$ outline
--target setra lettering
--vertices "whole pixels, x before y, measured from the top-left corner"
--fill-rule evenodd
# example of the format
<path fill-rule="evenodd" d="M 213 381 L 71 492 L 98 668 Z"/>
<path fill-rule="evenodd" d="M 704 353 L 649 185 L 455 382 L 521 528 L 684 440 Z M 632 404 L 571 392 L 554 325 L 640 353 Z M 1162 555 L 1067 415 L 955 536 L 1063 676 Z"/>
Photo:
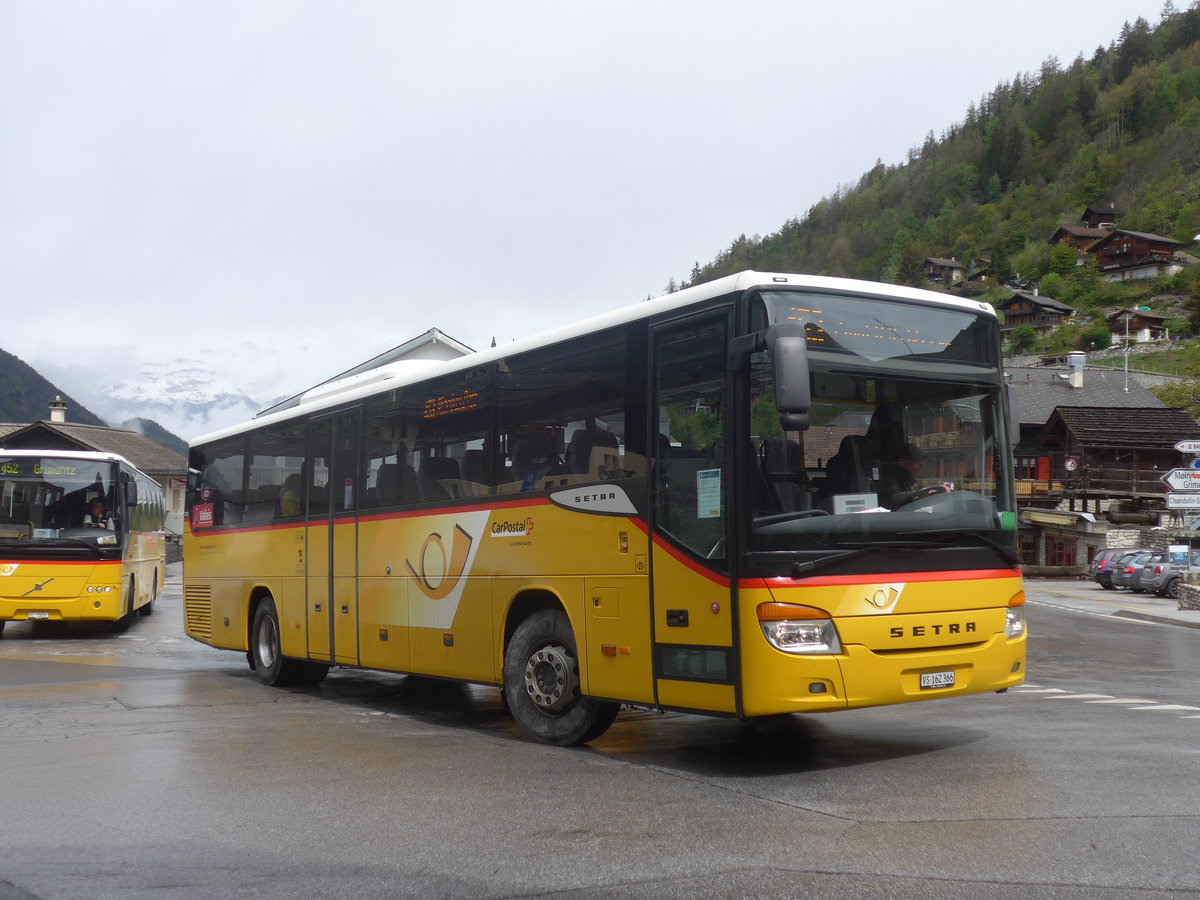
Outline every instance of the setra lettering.
<path fill-rule="evenodd" d="M 613 492 L 602 492 L 591 494 L 576 494 L 573 499 L 576 504 L 583 504 L 601 502 L 605 502 L 615 500 L 617 495 Z"/>
<path fill-rule="evenodd" d="M 929 635 L 940 636 L 944 633 L 948 635 L 959 635 L 977 632 L 977 623 L 973 622 L 955 623 L 913 626 L 906 630 L 904 627 L 897 626 L 889 628 L 889 638 L 898 639 L 908 636 L 915 637 L 924 637 Z"/>

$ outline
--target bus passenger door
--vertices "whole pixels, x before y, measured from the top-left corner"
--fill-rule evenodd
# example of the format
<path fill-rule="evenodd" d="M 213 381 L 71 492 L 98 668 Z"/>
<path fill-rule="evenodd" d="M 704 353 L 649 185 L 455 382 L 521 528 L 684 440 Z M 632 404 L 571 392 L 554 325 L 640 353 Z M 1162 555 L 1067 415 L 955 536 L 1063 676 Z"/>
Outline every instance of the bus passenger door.
<path fill-rule="evenodd" d="M 309 512 L 306 543 L 308 559 L 307 596 L 309 654 L 311 658 L 346 664 L 358 664 L 357 540 L 359 412 L 352 410 L 313 420 L 309 427 Z"/>
<path fill-rule="evenodd" d="M 653 364 L 657 433 L 651 444 L 654 457 L 652 489 L 652 620 L 657 700 L 663 706 L 736 713 L 735 681 L 738 668 L 727 540 L 730 449 L 726 446 L 728 381 L 727 346 L 730 313 L 724 309 L 653 329 Z"/>

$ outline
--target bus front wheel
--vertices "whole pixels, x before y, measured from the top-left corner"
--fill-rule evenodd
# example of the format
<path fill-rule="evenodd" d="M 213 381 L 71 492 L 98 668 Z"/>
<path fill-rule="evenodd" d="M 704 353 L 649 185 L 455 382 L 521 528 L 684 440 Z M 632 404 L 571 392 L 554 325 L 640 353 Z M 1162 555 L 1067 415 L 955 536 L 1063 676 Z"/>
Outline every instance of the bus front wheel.
<path fill-rule="evenodd" d="M 282 654 L 278 614 L 272 597 L 267 596 L 257 606 L 253 619 L 251 630 L 250 662 L 258 677 L 264 684 L 276 686 L 311 686 L 320 683 L 328 673 L 329 665 L 286 658 Z"/>
<path fill-rule="evenodd" d="M 619 703 L 595 700 L 581 695 L 578 658 L 573 632 L 566 614 L 559 610 L 540 610 L 522 621 L 514 633 L 505 653 L 504 672 L 504 691 L 508 706 L 518 724 L 527 735 L 540 742 L 560 746 L 580 744 L 597 738 L 611 726 L 619 710 Z"/>

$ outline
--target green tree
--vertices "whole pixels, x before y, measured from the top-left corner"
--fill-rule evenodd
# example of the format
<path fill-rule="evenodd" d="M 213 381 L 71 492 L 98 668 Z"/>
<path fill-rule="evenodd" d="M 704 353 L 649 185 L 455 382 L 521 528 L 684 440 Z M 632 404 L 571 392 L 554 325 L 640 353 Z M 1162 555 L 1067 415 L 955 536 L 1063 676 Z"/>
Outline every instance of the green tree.
<path fill-rule="evenodd" d="M 927 286 L 928 281 L 923 269 L 924 259 L 912 244 L 907 244 L 902 252 L 896 275 L 897 283 L 918 287 Z"/>
<path fill-rule="evenodd" d="M 1030 325 L 1020 325 L 1011 332 L 1009 339 L 1011 351 L 1018 354 L 1033 352 L 1040 345 L 1040 339 L 1037 331 Z"/>
<path fill-rule="evenodd" d="M 1061 275 L 1068 275 L 1075 269 L 1079 253 L 1073 246 L 1064 242 L 1060 242 L 1051 248 L 1048 260 L 1048 271 Z"/>
<path fill-rule="evenodd" d="M 1051 271 L 1041 279 L 1039 283 L 1039 289 L 1040 293 L 1050 298 L 1057 299 L 1062 292 L 1063 285 L 1061 276 Z"/>
<path fill-rule="evenodd" d="M 1008 252 L 1002 244 L 994 248 L 991 261 L 993 276 L 997 284 L 1004 285 L 1014 277 L 1014 273 Z"/>
<path fill-rule="evenodd" d="M 1200 379 L 1187 379 L 1173 384 L 1150 388 L 1151 393 L 1169 407 L 1182 408 L 1191 418 L 1200 418 Z"/>

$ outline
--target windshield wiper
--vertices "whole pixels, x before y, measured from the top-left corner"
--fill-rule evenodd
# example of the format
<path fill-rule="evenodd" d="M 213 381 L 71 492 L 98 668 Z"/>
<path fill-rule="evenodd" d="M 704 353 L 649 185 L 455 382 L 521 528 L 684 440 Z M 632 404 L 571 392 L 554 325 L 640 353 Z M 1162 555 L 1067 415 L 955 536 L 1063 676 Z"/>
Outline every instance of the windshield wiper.
<path fill-rule="evenodd" d="M 963 539 L 972 539 L 998 552 L 1007 563 L 1014 564 L 1021 564 L 1022 558 L 1010 548 L 984 535 L 977 532 L 950 530 L 930 530 L 928 531 L 919 531 L 901 532 L 901 534 L 927 536 L 949 539 L 939 542 L 938 546 L 942 548 L 949 548 L 954 546 L 954 542 Z"/>
<path fill-rule="evenodd" d="M 812 560 L 794 563 L 792 567 L 792 576 L 797 577 L 854 558 L 873 552 L 892 550 L 910 550 L 928 547 L 928 542 L 912 541 L 877 541 L 873 542 L 838 542 L 837 546 L 853 548 Z"/>

